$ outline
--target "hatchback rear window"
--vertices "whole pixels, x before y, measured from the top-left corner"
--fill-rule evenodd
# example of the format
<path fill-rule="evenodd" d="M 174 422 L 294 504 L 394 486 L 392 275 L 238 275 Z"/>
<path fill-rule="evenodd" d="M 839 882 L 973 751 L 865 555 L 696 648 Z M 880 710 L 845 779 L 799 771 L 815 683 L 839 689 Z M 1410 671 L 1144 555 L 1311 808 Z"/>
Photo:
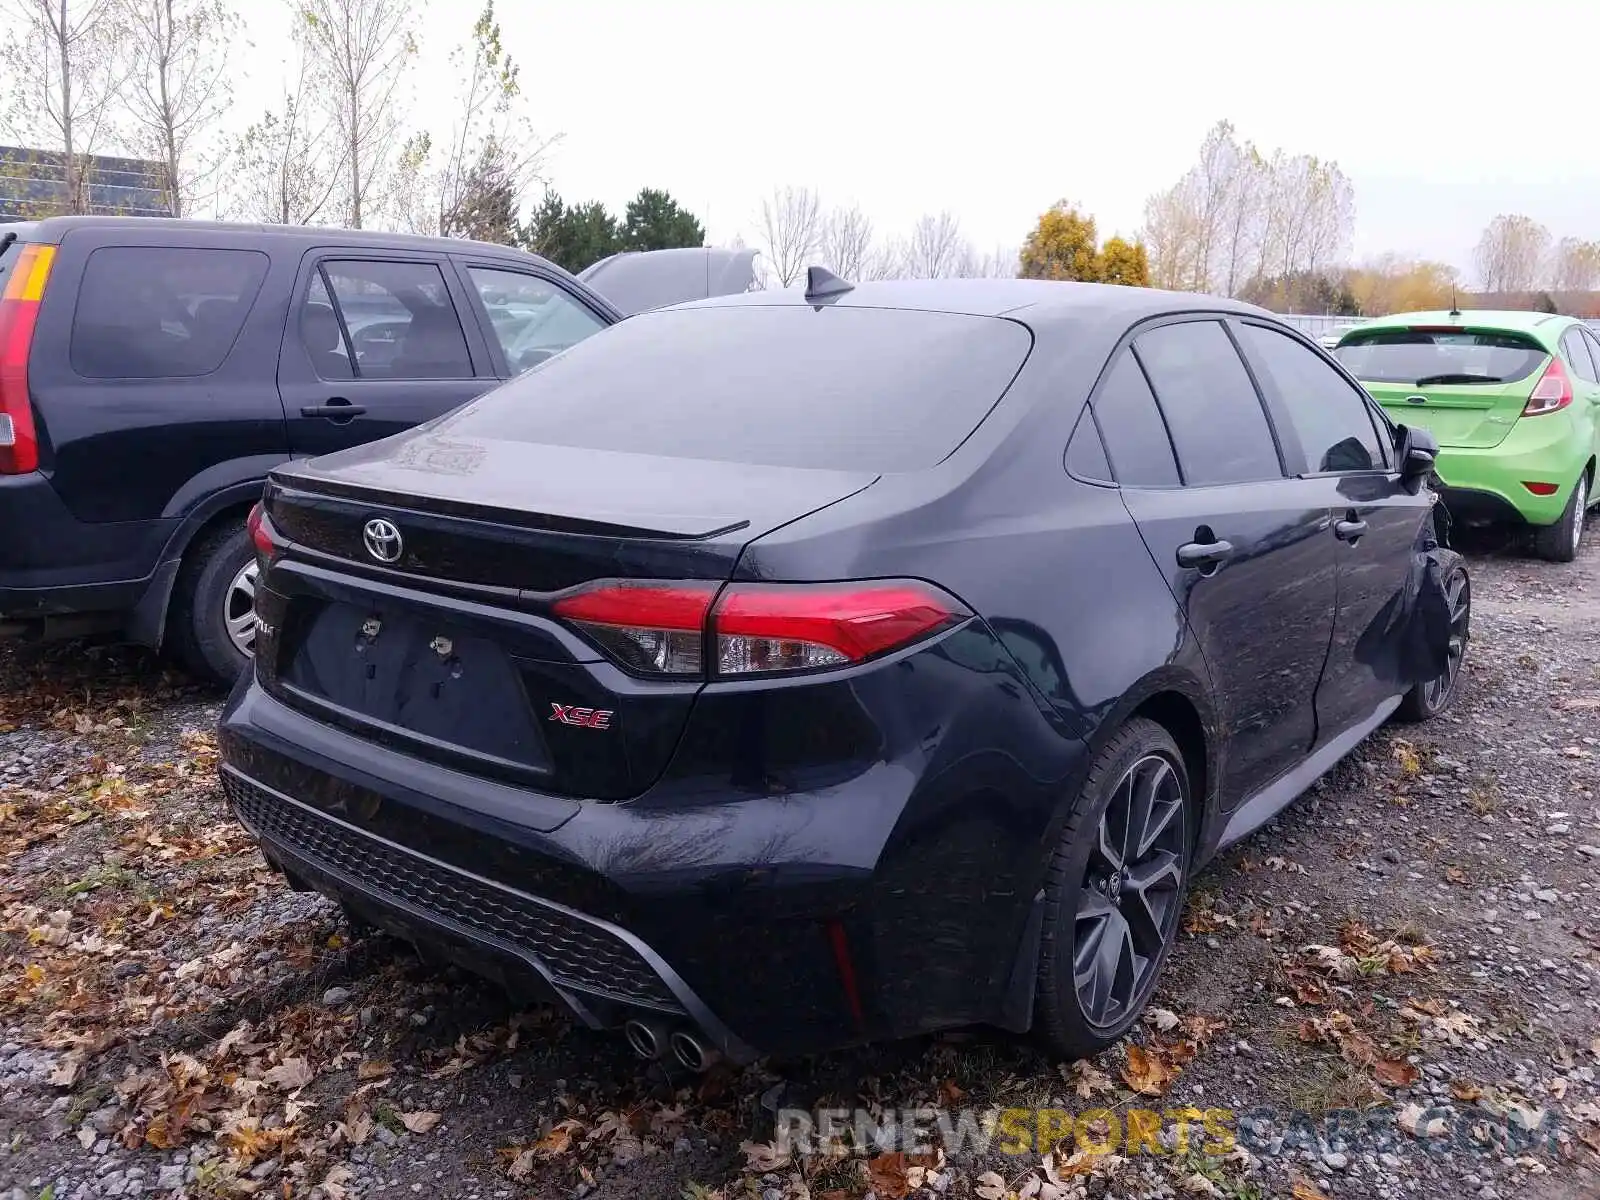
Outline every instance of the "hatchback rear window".
<path fill-rule="evenodd" d="M 1354 334 L 1336 349 L 1335 356 L 1359 380 L 1378 383 L 1491 385 L 1518 381 L 1531 375 L 1549 356 L 1533 339 L 1512 332 L 1406 329 Z"/>
<path fill-rule="evenodd" d="M 79 291 L 71 338 L 71 365 L 79 376 L 98 379 L 175 378 L 207 375 L 220 367 L 234 343 L 255 300 L 269 265 L 267 255 L 252 250 L 151 247 L 101 247 L 90 255 Z"/>
<path fill-rule="evenodd" d="M 453 434 L 614 451 L 770 466 L 890 472 L 929 467 L 950 455 L 996 405 L 1031 349 L 1031 336 L 1023 326 L 1003 319 L 920 311 L 755 305 L 661 311 L 636 316 L 577 344 L 468 406 L 449 422 Z"/>

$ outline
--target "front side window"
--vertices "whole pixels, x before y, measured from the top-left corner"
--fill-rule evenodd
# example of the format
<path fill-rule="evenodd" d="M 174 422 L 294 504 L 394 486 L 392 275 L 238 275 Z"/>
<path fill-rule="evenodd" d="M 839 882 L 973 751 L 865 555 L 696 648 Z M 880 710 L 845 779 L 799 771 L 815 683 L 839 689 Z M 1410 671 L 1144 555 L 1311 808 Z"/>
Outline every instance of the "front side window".
<path fill-rule="evenodd" d="M 605 327 L 604 322 L 559 286 L 539 276 L 519 272 L 473 266 L 467 269 L 486 311 L 510 373 L 517 375 Z"/>
<path fill-rule="evenodd" d="M 434 263 L 330 260 L 320 266 L 355 354 L 355 377 L 383 379 L 460 379 L 474 376 L 465 336 L 440 268 Z M 332 332 L 322 314 L 315 314 L 310 332 L 302 319 L 301 332 L 313 360 L 334 351 Z M 307 309 L 318 302 L 315 285 L 306 298 Z M 332 367 L 331 358 L 318 371 Z"/>
<path fill-rule="evenodd" d="M 1314 472 L 1338 472 L 1384 470 L 1386 462 L 1364 397 L 1320 356 L 1288 335 L 1262 326 L 1242 324 L 1239 331 L 1269 391 L 1277 396 L 1296 433 L 1306 457 L 1305 469 Z"/>
<path fill-rule="evenodd" d="M 207 375 L 217 370 L 227 358 L 255 301 L 269 265 L 268 255 L 252 250 L 140 247 L 101 247 L 90 254 L 78 294 L 71 333 L 70 362 L 75 373 L 84 378 L 105 379 L 189 378 Z"/>
<path fill-rule="evenodd" d="M 1225 328 L 1217 321 L 1202 320 L 1160 326 L 1137 337 L 1134 345 L 1169 429 L 1185 485 L 1202 486 L 1249 482 L 1283 476 L 1272 432 L 1255 388 Z"/>

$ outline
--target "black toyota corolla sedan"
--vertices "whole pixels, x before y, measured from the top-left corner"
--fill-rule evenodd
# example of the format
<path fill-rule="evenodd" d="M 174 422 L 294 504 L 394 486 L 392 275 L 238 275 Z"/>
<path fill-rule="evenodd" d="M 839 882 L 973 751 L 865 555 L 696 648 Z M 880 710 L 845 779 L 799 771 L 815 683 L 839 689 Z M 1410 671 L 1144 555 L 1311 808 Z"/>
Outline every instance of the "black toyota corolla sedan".
<path fill-rule="evenodd" d="M 1390 716 L 1427 718 L 1451 702 L 1468 636 L 1470 593 L 1461 560 L 1437 540 L 1429 436 L 1395 426 L 1321 349 L 1261 310 L 1223 300 L 1130 288 L 1024 281 L 849 284 L 814 270 L 807 290 L 755 293 L 642 314 L 584 341 L 463 408 L 398 437 L 275 470 L 250 525 L 261 562 L 257 654 L 222 717 L 223 781 L 237 814 L 292 883 L 334 896 L 354 915 L 526 992 L 554 993 L 586 1024 L 625 1029 L 636 1050 L 700 1065 L 716 1050 L 740 1060 L 979 1023 L 1036 1032 L 1067 1055 L 1103 1048 L 1134 1022 L 1174 941 L 1187 882 L 1206 859 L 1267 821 Z"/>

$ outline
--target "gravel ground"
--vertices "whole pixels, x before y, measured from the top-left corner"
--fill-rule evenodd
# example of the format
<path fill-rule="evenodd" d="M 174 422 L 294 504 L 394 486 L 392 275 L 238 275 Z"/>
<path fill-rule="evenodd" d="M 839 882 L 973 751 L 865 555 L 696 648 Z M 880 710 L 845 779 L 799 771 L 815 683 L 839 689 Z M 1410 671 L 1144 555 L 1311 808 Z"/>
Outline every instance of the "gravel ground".
<path fill-rule="evenodd" d="M 0 647 L 0 1200 L 134 1196 L 723 1198 L 1077 1197 L 1503 1198 L 1600 1197 L 1600 530 L 1593 525 L 1584 556 L 1567 567 L 1535 562 L 1495 545 L 1471 547 L 1475 620 L 1462 697 L 1442 721 L 1381 731 L 1288 813 L 1200 877 L 1178 949 L 1145 1028 L 1094 1063 L 1055 1064 L 1021 1040 L 981 1031 L 689 1078 L 637 1063 L 615 1039 L 592 1036 L 546 1010 L 512 1011 L 494 990 L 353 929 L 321 898 L 288 892 L 229 820 L 214 780 L 216 697 L 132 650 Z M 776 1109 L 938 1107 L 955 1127 L 929 1152 L 799 1153 L 774 1143 Z M 957 1133 L 997 1121 L 988 1144 Z"/>

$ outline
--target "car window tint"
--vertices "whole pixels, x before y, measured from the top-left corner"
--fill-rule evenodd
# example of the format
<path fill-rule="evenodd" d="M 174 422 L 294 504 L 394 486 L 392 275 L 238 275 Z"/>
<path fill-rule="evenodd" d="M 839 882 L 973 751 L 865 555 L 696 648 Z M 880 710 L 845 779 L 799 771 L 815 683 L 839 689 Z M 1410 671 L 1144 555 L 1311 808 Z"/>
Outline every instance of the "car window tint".
<path fill-rule="evenodd" d="M 1100 434 L 1090 411 L 1086 408 L 1078 421 L 1068 445 L 1066 464 L 1069 473 L 1078 479 L 1110 483 L 1113 479 Z"/>
<path fill-rule="evenodd" d="M 473 370 L 462 328 L 439 266 L 432 263 L 337 260 L 322 264 L 355 351 L 357 372 L 361 378 L 398 379 L 453 379 L 473 377 Z"/>
<path fill-rule="evenodd" d="M 259 291 L 269 265 L 268 255 L 250 250 L 150 247 L 101 247 L 90 254 L 79 290 L 70 339 L 70 359 L 73 370 L 86 379 L 178 378 L 208 375 L 221 366 L 234 344 Z"/>
<path fill-rule="evenodd" d="M 790 305 L 744 305 L 659 310 L 631 317 L 543 362 L 446 419 L 451 434 L 650 455 L 774 466 L 883 472 L 921 469 L 944 460 L 972 433 L 999 401 L 1028 355 L 1033 340 L 1024 326 L 1004 319 L 912 310 Z"/>
<path fill-rule="evenodd" d="M 1304 469 L 1314 472 L 1366 471 L 1384 468 L 1384 458 L 1365 398 L 1323 358 L 1288 335 L 1272 329 L 1247 323 L 1239 326 L 1241 337 L 1252 354 L 1265 389 L 1277 398 L 1294 429 L 1306 458 Z"/>
<path fill-rule="evenodd" d="M 482 301 L 511 374 L 518 374 L 605 327 L 605 323 L 566 291 L 550 281 L 533 274 L 471 266 L 467 271 Z"/>
<path fill-rule="evenodd" d="M 1125 486 L 1176 486 L 1180 481 L 1168 432 L 1144 373 L 1130 352 L 1123 351 L 1107 374 L 1093 400 L 1093 408 L 1116 481 Z"/>
<path fill-rule="evenodd" d="M 1566 357 L 1576 373 L 1581 379 L 1592 382 L 1600 381 L 1600 376 L 1591 357 L 1588 346 L 1581 332 L 1575 328 L 1568 331 L 1562 338 L 1562 344 Z"/>
<path fill-rule="evenodd" d="M 1421 327 L 1371 330 L 1348 334 L 1334 353 L 1343 366 L 1362 382 L 1413 384 L 1497 385 L 1527 378 L 1549 358 L 1544 348 L 1531 338 L 1518 332 Z"/>
<path fill-rule="evenodd" d="M 1282 473 L 1270 427 L 1249 375 L 1222 325 L 1214 321 L 1192 321 L 1158 327 L 1138 337 L 1134 344 L 1169 428 L 1185 484 L 1201 486 L 1280 478 Z"/>
<path fill-rule="evenodd" d="M 340 380 L 353 378 L 350 354 L 322 276 L 319 272 L 313 278 L 305 301 L 301 306 L 298 319 L 299 337 L 318 376 L 327 380 Z"/>
<path fill-rule="evenodd" d="M 1596 365 L 1598 374 L 1600 371 L 1600 339 L 1590 330 L 1586 328 L 1579 331 L 1589 350 L 1592 360 Z"/>

